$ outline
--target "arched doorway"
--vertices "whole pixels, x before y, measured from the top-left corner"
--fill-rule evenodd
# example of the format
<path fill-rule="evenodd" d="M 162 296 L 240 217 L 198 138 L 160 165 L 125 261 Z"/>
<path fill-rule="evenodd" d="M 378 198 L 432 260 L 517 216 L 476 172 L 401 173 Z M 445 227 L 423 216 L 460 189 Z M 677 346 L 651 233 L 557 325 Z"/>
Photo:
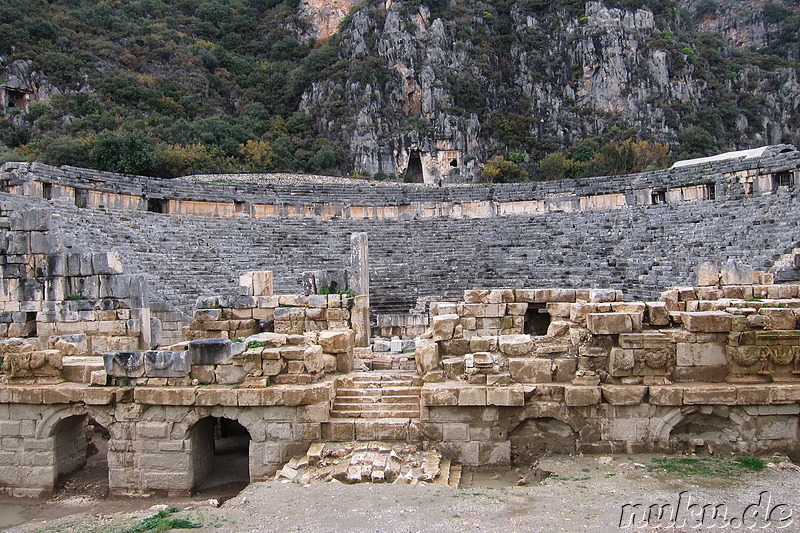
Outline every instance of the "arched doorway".
<path fill-rule="evenodd" d="M 55 450 L 55 468 L 54 491 L 64 496 L 86 495 L 96 498 L 106 498 L 109 492 L 109 477 L 108 456 L 109 430 L 89 416 L 85 414 L 66 417 L 53 426 L 52 433 Z"/>
<path fill-rule="evenodd" d="M 194 478 L 193 491 L 218 496 L 233 496 L 250 483 L 249 461 L 251 437 L 247 429 L 237 421 L 222 417 L 205 417 L 197 422 L 192 429 L 190 435 Z"/>
<path fill-rule="evenodd" d="M 577 433 L 567 424 L 559 420 L 548 417 L 526 419 L 509 433 L 509 439 L 511 443 L 511 460 L 513 465 L 529 465 L 534 463 L 537 458 L 552 453 L 574 453 L 576 449 Z"/>
<path fill-rule="evenodd" d="M 730 453 L 736 451 L 740 436 L 740 432 L 738 426 L 728 418 L 712 414 L 693 413 L 688 415 L 671 430 L 669 440 L 672 448 L 676 451 L 694 450 L 698 445 L 703 446 L 711 445 L 717 451 L 723 453 Z"/>

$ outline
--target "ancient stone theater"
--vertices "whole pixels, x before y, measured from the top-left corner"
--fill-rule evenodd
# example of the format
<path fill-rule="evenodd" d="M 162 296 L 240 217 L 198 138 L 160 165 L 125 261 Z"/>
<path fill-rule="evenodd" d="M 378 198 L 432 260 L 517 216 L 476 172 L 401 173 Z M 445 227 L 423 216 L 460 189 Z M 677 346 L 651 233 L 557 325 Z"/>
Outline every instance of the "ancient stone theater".
<path fill-rule="evenodd" d="M 85 464 L 93 433 L 106 435 L 109 488 L 117 494 L 190 493 L 222 467 L 218 440 L 233 434 L 241 445 L 247 480 L 264 480 L 313 458 L 321 443 L 380 441 L 410 443 L 444 454 L 436 474 L 452 484 L 461 466 L 522 465 L 548 452 L 603 453 L 710 451 L 754 454 L 778 451 L 799 457 L 800 371 L 800 261 L 799 152 L 791 145 L 778 145 L 677 163 L 668 169 L 635 175 L 521 184 L 408 184 L 290 175 L 215 175 L 164 180 L 31 163 L 6 163 L 0 170 L 0 354 L 0 491 L 19 496 L 43 495 Z M 373 467 L 372 480 L 387 479 Z"/>

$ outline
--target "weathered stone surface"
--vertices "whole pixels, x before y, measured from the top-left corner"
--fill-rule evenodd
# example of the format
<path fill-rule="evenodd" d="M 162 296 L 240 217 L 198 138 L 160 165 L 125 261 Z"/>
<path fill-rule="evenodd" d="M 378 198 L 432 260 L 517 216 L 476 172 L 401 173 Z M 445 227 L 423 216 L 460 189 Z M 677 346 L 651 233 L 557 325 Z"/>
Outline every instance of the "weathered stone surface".
<path fill-rule="evenodd" d="M 487 405 L 486 398 L 487 387 L 474 386 L 476 387 L 463 387 L 458 389 L 458 406 L 483 406 Z"/>
<path fill-rule="evenodd" d="M 342 353 L 352 351 L 354 344 L 354 340 L 355 336 L 353 330 L 348 329 L 346 330 L 328 330 L 319 332 L 319 344 L 325 353 Z"/>
<path fill-rule="evenodd" d="M 650 325 L 665 326 L 669 325 L 670 321 L 666 302 L 646 302 L 646 320 Z"/>
<path fill-rule="evenodd" d="M 315 346 L 310 346 L 303 351 L 303 359 L 305 368 L 308 372 L 315 373 L 322 372 L 324 369 L 324 360 L 322 346 L 313 345 Z"/>
<path fill-rule="evenodd" d="M 759 314 L 765 316 L 764 328 L 770 330 L 794 330 L 797 325 L 797 320 L 793 309 L 777 308 L 760 308 Z"/>
<path fill-rule="evenodd" d="M 574 407 L 594 405 L 600 403 L 601 399 L 601 388 L 598 386 L 579 386 L 565 385 L 564 387 L 565 403 L 569 406 Z"/>
<path fill-rule="evenodd" d="M 682 313 L 682 321 L 685 328 L 690 331 L 695 332 L 727 332 L 731 330 L 732 320 L 732 315 L 724 312 L 710 311 L 706 312 L 686 312 Z"/>
<path fill-rule="evenodd" d="M 510 357 L 517 357 L 530 354 L 534 345 L 530 335 L 502 335 L 499 339 L 499 350 Z"/>
<path fill-rule="evenodd" d="M 706 261 L 699 265 L 695 275 L 696 282 L 696 286 L 701 287 L 715 286 L 719 283 L 720 277 L 720 271 L 717 263 Z"/>
<path fill-rule="evenodd" d="M 153 350 L 144 353 L 145 372 L 145 376 L 150 377 L 177 377 L 188 376 L 191 368 L 191 361 L 188 351 L 171 351 Z"/>
<path fill-rule="evenodd" d="M 618 291 L 611 289 L 591 289 L 589 295 L 590 302 L 602 303 L 605 302 L 614 302 L 618 300 Z"/>
<path fill-rule="evenodd" d="M 419 339 L 416 344 L 415 359 L 417 370 L 420 374 L 424 374 L 439 367 L 439 351 L 438 344 L 432 339 Z"/>
<path fill-rule="evenodd" d="M 427 406 L 451 406 L 458 405 L 458 388 L 453 386 L 448 385 L 426 384 L 422 390 L 421 395 L 423 403 Z"/>
<path fill-rule="evenodd" d="M 671 406 L 683 405 L 683 388 L 679 386 L 654 386 L 649 386 L 649 403 L 654 405 Z"/>
<path fill-rule="evenodd" d="M 63 335 L 50 337 L 48 342 L 51 349 L 59 350 L 65 355 L 69 356 L 80 355 L 87 355 L 89 352 L 87 337 L 84 333 L 79 334 Z"/>
<path fill-rule="evenodd" d="M 603 397 L 606 402 L 615 405 L 636 405 L 642 403 L 647 392 L 648 387 L 635 385 L 602 385 L 601 388 Z"/>
<path fill-rule="evenodd" d="M 727 261 L 721 270 L 721 281 L 722 285 L 749 285 L 753 283 L 753 271 L 752 267 L 751 267 L 733 259 Z"/>
<path fill-rule="evenodd" d="M 455 328 L 459 320 L 459 316 L 456 314 L 448 314 L 446 315 L 441 315 L 433 317 L 431 321 L 431 326 L 433 333 L 433 341 L 443 341 L 452 339 L 454 334 Z"/>
<path fill-rule="evenodd" d="M 635 365 L 635 357 L 633 349 L 626 349 L 615 347 L 611 349 L 609 357 L 609 370 L 612 376 L 617 376 L 615 377 L 630 375 Z"/>
<path fill-rule="evenodd" d="M 188 345 L 188 353 L 191 365 L 206 365 L 223 364 L 232 356 L 232 346 L 230 340 L 226 339 L 201 339 L 190 341 Z"/>
<path fill-rule="evenodd" d="M 512 380 L 518 383 L 548 383 L 552 381 L 552 360 L 548 359 L 528 358 L 509 358 L 509 370 Z"/>
<path fill-rule="evenodd" d="M 684 387 L 683 402 L 687 405 L 695 405 L 699 404 L 714 405 L 736 405 L 736 390 L 734 386 L 730 385 L 695 385 Z"/>
<path fill-rule="evenodd" d="M 715 343 L 680 343 L 676 344 L 677 366 L 724 366 L 728 364 L 725 348 L 723 345 Z"/>
<path fill-rule="evenodd" d="M 523 406 L 525 401 L 524 398 L 524 390 L 520 387 L 510 387 L 489 387 L 486 392 L 486 405 L 505 406 Z"/>
<path fill-rule="evenodd" d="M 111 352 L 103 354 L 105 369 L 109 376 L 118 377 L 140 377 L 144 376 L 144 352 L 138 351 L 121 351 L 117 352 Z"/>
<path fill-rule="evenodd" d="M 3 371 L 11 378 L 42 377 L 57 377 L 61 376 L 63 367 L 62 360 L 62 354 L 57 350 L 43 350 L 39 351 L 6 354 L 3 359 Z"/>
<path fill-rule="evenodd" d="M 171 388 L 163 387 L 136 387 L 134 390 L 134 398 L 137 402 L 148 405 L 167 405 L 182 406 L 193 405 L 195 402 L 195 389 L 190 387 Z"/>
<path fill-rule="evenodd" d="M 237 384 L 242 382 L 245 378 L 247 374 L 247 369 L 241 365 L 229 364 L 225 364 L 221 365 L 214 366 L 214 379 L 217 384 Z"/>
<path fill-rule="evenodd" d="M 626 313 L 590 313 L 587 318 L 587 326 L 591 333 L 598 335 L 603 335 L 625 333 L 636 331 L 635 326 L 635 321 L 632 314 Z"/>

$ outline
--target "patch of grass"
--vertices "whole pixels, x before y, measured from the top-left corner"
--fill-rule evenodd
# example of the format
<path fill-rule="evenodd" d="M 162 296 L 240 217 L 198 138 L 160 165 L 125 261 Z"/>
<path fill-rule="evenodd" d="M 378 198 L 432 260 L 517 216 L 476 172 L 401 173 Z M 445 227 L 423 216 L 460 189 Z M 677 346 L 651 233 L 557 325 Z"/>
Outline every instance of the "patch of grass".
<path fill-rule="evenodd" d="M 745 298 L 744 301 L 749 302 L 761 302 L 762 300 L 758 298 L 754 298 L 750 297 L 752 298 Z"/>
<path fill-rule="evenodd" d="M 67 296 L 66 296 L 65 300 L 70 301 L 76 301 L 85 300 L 86 298 L 85 296 L 78 294 L 71 294 Z"/>
<path fill-rule="evenodd" d="M 762 459 L 755 457 L 743 456 L 735 459 L 714 457 L 690 458 L 686 457 L 668 458 L 652 458 L 653 464 L 648 467 L 648 471 L 664 471 L 684 476 L 723 477 L 734 477 L 746 472 L 760 472 L 767 466 Z"/>
<path fill-rule="evenodd" d="M 251 341 L 247 343 L 246 348 L 246 349 L 259 348 L 266 347 L 267 345 L 266 343 L 259 341 Z"/>
<path fill-rule="evenodd" d="M 202 524 L 181 518 L 170 518 L 171 515 L 180 510 L 177 508 L 172 508 L 166 511 L 160 511 L 154 516 L 147 518 L 136 524 L 119 532 L 122 533 L 143 533 L 149 531 L 168 531 L 174 529 L 194 529 L 201 528 Z"/>

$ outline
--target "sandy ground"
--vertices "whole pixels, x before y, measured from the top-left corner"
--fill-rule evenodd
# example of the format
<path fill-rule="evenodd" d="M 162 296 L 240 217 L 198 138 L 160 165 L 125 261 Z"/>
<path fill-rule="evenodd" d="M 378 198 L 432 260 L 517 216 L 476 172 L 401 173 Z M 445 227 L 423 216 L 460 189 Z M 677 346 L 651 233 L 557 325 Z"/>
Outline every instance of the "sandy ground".
<path fill-rule="evenodd" d="M 537 472 L 528 470 L 476 473 L 465 478 L 468 487 L 456 489 L 435 485 L 344 485 L 339 482 L 310 484 L 270 482 L 252 484 L 218 508 L 207 505 L 203 499 L 159 501 L 151 499 L 127 500 L 127 504 L 146 509 L 155 504 L 174 505 L 183 509 L 172 516 L 190 519 L 203 525 L 193 531 L 268 532 L 544 532 L 621 531 L 620 521 L 639 530 L 657 530 L 658 524 L 670 531 L 715 531 L 721 529 L 772 531 L 800 531 L 800 473 L 794 469 L 771 469 L 726 477 L 688 476 L 649 470 L 653 455 L 622 456 L 612 458 L 556 456 L 541 459 L 537 468 L 554 473 L 537 483 Z M 120 532 L 140 522 L 154 511 L 129 512 L 133 509 L 116 507 L 120 503 L 105 499 L 86 508 L 72 507 L 73 514 L 12 527 L 13 532 Z M 643 515 L 622 514 L 624 504 L 668 506 L 660 523 L 655 516 L 648 522 Z M 35 517 L 35 500 L 15 500 L 9 505 L 23 505 L 22 516 L 29 521 Z M 64 501 L 38 502 L 43 508 L 63 509 Z M 512 486 L 523 476 L 527 476 L 532 485 Z M 713 517 L 713 505 L 719 513 Z"/>

